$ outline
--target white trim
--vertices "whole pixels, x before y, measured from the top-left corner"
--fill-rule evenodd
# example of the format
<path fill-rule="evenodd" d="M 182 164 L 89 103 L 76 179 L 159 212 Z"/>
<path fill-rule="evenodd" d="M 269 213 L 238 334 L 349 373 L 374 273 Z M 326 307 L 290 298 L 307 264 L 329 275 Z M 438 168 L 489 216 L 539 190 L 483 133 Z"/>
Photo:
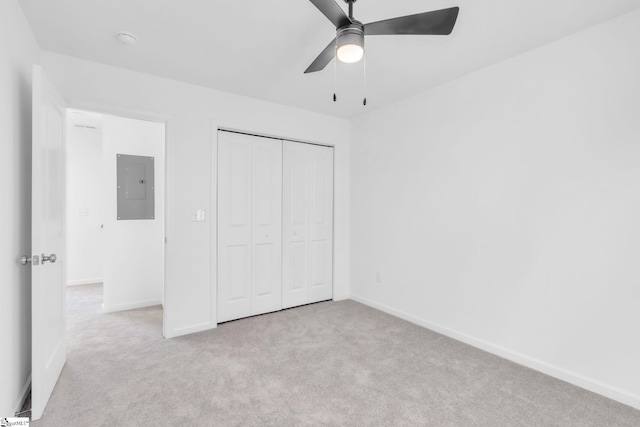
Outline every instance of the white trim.
<path fill-rule="evenodd" d="M 270 139 L 282 141 L 286 141 L 303 144 L 313 145 L 334 148 L 336 144 L 327 144 L 300 140 L 296 139 L 286 138 L 279 136 L 266 134 L 250 131 L 252 132 L 242 130 L 223 127 L 218 127 L 218 131 L 233 133 Z"/>
<path fill-rule="evenodd" d="M 22 408 L 24 404 L 31 389 L 31 375 L 29 375 L 19 394 L 18 401 L 14 406 L 15 410 L 14 409 L 14 414 L 19 413 Z"/>
<path fill-rule="evenodd" d="M 333 300 L 336 301 L 344 300 L 349 298 L 349 294 L 337 295 L 336 288 L 336 273 L 335 275 L 336 267 L 336 181 L 337 183 L 336 174 L 336 153 L 335 146 L 331 146 L 332 154 L 331 162 L 332 172 L 331 170 L 332 178 L 332 185 L 331 192 L 332 190 L 331 227 L 331 263 L 332 261 L 331 270 L 332 292 Z"/>
<path fill-rule="evenodd" d="M 472 346 L 507 359 L 511 361 L 559 379 L 640 410 L 640 396 L 603 383 L 576 373 L 508 349 L 471 336 L 448 328 L 385 305 L 374 302 L 366 298 L 351 294 L 351 299 L 355 301 L 416 324 Z"/>
<path fill-rule="evenodd" d="M 164 259 L 163 262 L 163 287 L 162 300 L 163 312 L 162 325 L 163 337 L 167 337 L 166 332 L 170 327 L 169 323 L 171 308 L 170 298 L 168 298 L 170 286 L 168 284 L 169 271 L 168 267 L 169 253 L 171 248 L 169 245 L 173 236 L 173 217 L 174 209 L 172 205 L 175 193 L 174 188 L 174 144 L 171 139 L 173 128 L 173 124 L 168 116 L 165 120 L 165 204 L 164 202 L 165 214 L 164 247 L 163 252 Z"/>
<path fill-rule="evenodd" d="M 159 305 L 162 305 L 162 301 L 160 298 L 155 300 L 139 301 L 130 303 L 120 304 L 116 304 L 110 305 L 102 304 L 102 313 L 110 313 L 129 310 L 148 307 Z"/>
<path fill-rule="evenodd" d="M 94 113 L 111 115 L 119 117 L 135 119 L 145 121 L 150 121 L 154 122 L 165 123 L 170 119 L 171 115 L 161 114 L 156 112 L 134 109 L 101 102 L 92 102 L 81 100 L 71 100 L 67 106 L 67 109 L 81 110 Z"/>
<path fill-rule="evenodd" d="M 215 117 L 211 119 L 217 133 L 218 130 L 242 133 L 270 138 L 315 145 L 321 145 L 331 147 L 335 147 L 335 141 L 310 140 L 303 135 L 293 133 L 289 130 L 281 127 L 274 127 L 264 123 L 257 125 L 242 121 L 220 120 Z"/>
<path fill-rule="evenodd" d="M 209 241 L 210 255 L 210 325 L 215 325 L 212 327 L 217 327 L 218 309 L 218 301 L 217 294 L 218 290 L 217 283 L 218 266 L 217 262 L 218 256 L 217 250 L 218 244 L 218 232 L 217 234 L 218 217 L 218 127 L 212 119 L 211 123 L 210 162 L 210 211 L 208 216 L 210 223 L 210 237 Z"/>
<path fill-rule="evenodd" d="M 103 280 L 103 278 L 99 277 L 101 278 L 90 278 L 86 279 L 70 280 L 67 281 L 66 286 L 77 286 L 95 284 L 102 284 Z"/>
<path fill-rule="evenodd" d="M 197 324 L 190 326 L 182 328 L 173 329 L 169 333 L 165 335 L 165 338 L 169 339 L 204 331 L 216 329 L 218 324 L 210 322 L 205 322 L 203 323 Z"/>

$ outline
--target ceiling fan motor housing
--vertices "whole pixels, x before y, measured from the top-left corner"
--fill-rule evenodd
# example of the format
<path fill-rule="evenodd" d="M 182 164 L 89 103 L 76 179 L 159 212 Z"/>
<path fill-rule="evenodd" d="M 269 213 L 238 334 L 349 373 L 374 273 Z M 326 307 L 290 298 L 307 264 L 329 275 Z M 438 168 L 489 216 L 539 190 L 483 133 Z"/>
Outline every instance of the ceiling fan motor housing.
<path fill-rule="evenodd" d="M 352 44 L 360 46 L 364 48 L 364 25 L 358 21 L 354 21 L 353 23 L 342 27 L 337 30 L 336 43 L 338 47 L 345 45 Z"/>

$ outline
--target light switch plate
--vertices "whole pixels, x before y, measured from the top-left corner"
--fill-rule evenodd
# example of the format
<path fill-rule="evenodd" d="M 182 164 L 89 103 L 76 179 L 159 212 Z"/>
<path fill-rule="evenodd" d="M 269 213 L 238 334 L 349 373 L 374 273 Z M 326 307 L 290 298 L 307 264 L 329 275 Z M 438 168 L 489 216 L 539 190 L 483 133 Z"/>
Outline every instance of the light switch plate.
<path fill-rule="evenodd" d="M 193 211 L 192 220 L 192 221 L 197 222 L 204 222 L 205 220 L 205 211 L 201 209 L 200 209 Z"/>

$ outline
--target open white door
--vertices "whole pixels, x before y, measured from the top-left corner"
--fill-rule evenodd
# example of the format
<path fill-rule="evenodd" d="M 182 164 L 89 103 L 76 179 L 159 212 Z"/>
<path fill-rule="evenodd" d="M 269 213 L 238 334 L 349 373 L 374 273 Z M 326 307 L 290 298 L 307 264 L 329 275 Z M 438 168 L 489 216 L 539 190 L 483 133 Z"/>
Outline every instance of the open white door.
<path fill-rule="evenodd" d="M 34 66 L 33 75 L 32 191 L 32 257 L 23 261 L 31 261 L 32 277 L 32 419 L 36 420 L 41 417 L 66 361 L 65 334 L 65 290 L 64 286 L 65 238 L 64 222 L 65 216 L 65 182 L 64 177 L 65 111 L 63 99 L 39 66 Z"/>

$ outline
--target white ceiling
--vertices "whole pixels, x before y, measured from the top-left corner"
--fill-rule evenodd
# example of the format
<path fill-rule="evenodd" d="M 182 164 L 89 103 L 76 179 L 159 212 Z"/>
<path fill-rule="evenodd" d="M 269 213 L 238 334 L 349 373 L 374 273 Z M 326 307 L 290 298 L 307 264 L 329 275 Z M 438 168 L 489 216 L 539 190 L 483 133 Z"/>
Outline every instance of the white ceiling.
<path fill-rule="evenodd" d="M 458 22 L 451 36 L 371 36 L 366 38 L 368 107 L 362 105 L 363 90 L 362 63 L 354 65 L 338 64 L 338 103 L 332 101 L 334 79 L 333 62 L 322 72 L 304 75 L 303 71 L 335 35 L 333 26 L 308 0 L 19 0 L 41 47 L 46 50 L 187 82 L 336 116 L 349 118 L 419 92 L 625 13 L 640 8 L 640 0 L 401 0 L 360 0 L 355 5 L 355 17 L 364 23 L 458 5 L 461 9 Z M 126 47 L 115 40 L 115 33 L 124 30 L 138 35 L 138 45 Z M 336 0 L 345 8 L 344 0 Z"/>

